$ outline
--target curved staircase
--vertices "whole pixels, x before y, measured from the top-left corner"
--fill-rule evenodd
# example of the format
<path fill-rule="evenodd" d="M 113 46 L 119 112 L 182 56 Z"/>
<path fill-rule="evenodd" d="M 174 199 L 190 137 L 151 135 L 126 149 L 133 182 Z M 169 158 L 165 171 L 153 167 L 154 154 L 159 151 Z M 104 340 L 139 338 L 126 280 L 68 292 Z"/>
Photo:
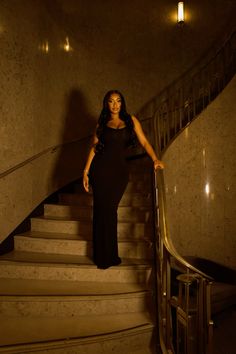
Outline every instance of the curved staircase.
<path fill-rule="evenodd" d="M 0 353 L 81 353 L 147 354 L 156 353 L 155 333 L 154 278 L 152 273 L 153 263 L 153 233 L 151 179 L 151 170 L 148 162 L 135 160 L 130 162 L 130 182 L 120 204 L 118 212 L 118 229 L 119 251 L 123 264 L 105 270 L 97 269 L 91 260 L 92 248 L 91 238 L 92 234 L 92 196 L 83 192 L 81 184 L 77 183 L 74 188 L 74 193 L 61 193 L 58 197 L 58 204 L 44 204 L 44 215 L 31 218 L 31 230 L 25 233 L 16 235 L 14 239 L 15 247 L 13 251 L 0 257 L 0 291 L 1 297 L 0 306 L 1 324 Z"/>

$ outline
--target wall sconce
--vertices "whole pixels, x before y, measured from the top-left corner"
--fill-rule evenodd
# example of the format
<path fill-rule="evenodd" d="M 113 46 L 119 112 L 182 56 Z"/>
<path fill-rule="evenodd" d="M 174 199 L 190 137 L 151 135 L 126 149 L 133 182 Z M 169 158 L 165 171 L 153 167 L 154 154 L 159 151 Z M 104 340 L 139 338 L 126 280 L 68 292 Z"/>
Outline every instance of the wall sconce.
<path fill-rule="evenodd" d="M 39 48 L 40 52 L 41 50 L 42 52 L 47 54 L 49 51 L 49 42 L 46 40 L 40 44 L 38 48 Z"/>
<path fill-rule="evenodd" d="M 69 52 L 72 51 L 72 47 L 70 46 L 69 39 L 70 38 L 66 37 L 65 42 L 63 46 L 63 48 L 65 52 Z"/>
<path fill-rule="evenodd" d="M 205 192 L 208 197 L 210 193 L 210 187 L 209 183 L 206 183 L 205 188 Z"/>
<path fill-rule="evenodd" d="M 179 3 L 178 1 L 177 14 L 177 21 L 179 24 L 183 24 L 184 22 L 184 3 L 185 2 L 181 1 Z"/>

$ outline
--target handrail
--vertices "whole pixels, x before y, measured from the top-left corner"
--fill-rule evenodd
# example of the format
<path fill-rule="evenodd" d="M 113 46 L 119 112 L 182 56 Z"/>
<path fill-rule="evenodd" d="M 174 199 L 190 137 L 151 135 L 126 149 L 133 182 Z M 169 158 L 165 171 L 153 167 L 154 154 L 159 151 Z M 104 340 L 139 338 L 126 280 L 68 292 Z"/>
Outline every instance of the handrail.
<path fill-rule="evenodd" d="M 157 302 L 159 321 L 159 333 L 160 343 L 163 353 L 175 353 L 173 342 L 173 335 L 172 312 L 171 308 L 174 306 L 177 312 L 182 311 L 188 319 L 187 313 L 190 307 L 182 309 L 181 300 L 173 295 L 171 291 L 172 282 L 171 269 L 175 268 L 175 264 L 173 264 L 173 260 L 177 261 L 182 266 L 178 269 L 179 273 L 185 274 L 191 281 L 188 285 L 196 280 L 201 283 L 202 292 L 197 295 L 200 297 L 197 311 L 198 315 L 197 320 L 200 333 L 206 331 L 205 335 L 199 336 L 199 341 L 198 346 L 200 350 L 196 352 L 200 354 L 211 352 L 204 349 L 208 344 L 211 348 L 213 322 L 211 321 L 210 300 L 210 287 L 213 280 L 210 276 L 193 266 L 182 257 L 175 248 L 170 237 L 166 215 L 166 200 L 164 182 L 164 176 L 163 171 L 159 171 L 154 174 L 154 192 L 156 243 L 156 259 L 158 272 L 157 277 L 158 293 L 157 298 Z M 193 353 L 187 349 L 180 354 L 188 354 Z M 178 314 L 175 325 L 178 325 Z M 181 339 L 178 336 L 176 343 Z M 183 283 L 187 280 L 184 278 Z M 190 301 L 188 294 L 188 302 Z M 189 326 L 186 323 L 186 328 Z M 179 352 L 177 348 L 177 353 Z"/>
<path fill-rule="evenodd" d="M 5 171 L 0 173 L 0 179 L 3 178 L 19 169 L 24 166 L 41 157 L 42 156 L 47 154 L 48 153 L 53 153 L 57 151 L 57 150 L 69 145 L 76 143 L 82 142 L 84 140 L 90 139 L 92 135 L 90 135 L 85 137 L 60 144 L 55 145 L 43 150 L 40 152 L 28 158 L 21 162 L 6 170 Z"/>
<path fill-rule="evenodd" d="M 159 333 L 159 342 L 163 354 L 174 354 L 175 352 L 183 354 L 202 354 L 211 353 L 210 348 L 212 347 L 213 323 L 211 320 L 211 312 L 210 289 L 213 278 L 193 266 L 182 257 L 175 248 L 170 237 L 168 227 L 166 216 L 166 202 L 163 171 L 154 172 L 154 191 L 156 244 L 155 251 L 156 249 L 157 287 L 157 300 Z M 195 285 L 196 281 L 198 285 L 195 315 L 195 333 L 189 334 L 190 328 L 189 322 L 191 317 L 190 314 L 191 310 L 190 301 L 190 287 Z M 177 272 L 183 275 L 179 279 L 179 293 L 176 298 L 176 294 L 172 294 L 172 284 L 176 280 L 171 278 L 172 269 L 176 269 L 173 259 L 181 265 Z M 178 330 L 175 343 L 173 343 L 173 326 L 178 327 L 184 323 L 186 333 L 183 340 Z M 191 351 L 188 339 L 193 337 L 198 335 L 197 351 Z M 172 318 L 172 308 L 175 308 L 176 314 L 176 321 L 173 325 Z M 184 348 L 179 350 L 179 341 L 184 342 Z M 183 291 L 185 295 L 184 302 L 182 298 Z"/>
<path fill-rule="evenodd" d="M 154 177 L 155 184 L 155 188 L 156 196 L 155 198 L 159 206 L 158 208 L 160 209 L 159 215 L 159 219 L 162 224 L 161 229 L 164 230 L 163 235 L 163 242 L 166 249 L 170 254 L 172 256 L 178 260 L 182 265 L 183 266 L 196 273 L 204 277 L 209 280 L 213 280 L 213 278 L 209 276 L 195 267 L 193 266 L 182 257 L 177 251 L 169 235 L 169 232 L 167 224 L 166 214 L 166 200 L 164 190 L 164 178 L 163 171 L 159 171 L 155 173 L 155 179 Z M 158 172 L 158 177 L 157 175 Z"/>
<path fill-rule="evenodd" d="M 192 354 L 210 354 L 212 350 L 213 323 L 211 319 L 211 288 L 212 278 L 187 262 L 176 250 L 169 234 L 166 216 L 166 203 L 163 172 L 159 170 L 154 179 L 156 247 L 157 287 L 157 299 L 159 334 L 159 343 L 163 353 Z M 142 122 L 150 140 L 161 158 L 165 150 L 180 132 L 196 118 L 215 98 L 224 88 L 236 72 L 236 31 L 234 31 L 215 56 L 204 64 L 196 67 L 188 72 L 145 106 L 137 115 L 143 117 Z M 177 269 L 180 274 L 177 278 L 178 284 L 178 296 L 172 294 L 172 285 L 173 259 L 181 266 Z M 192 306 L 193 296 L 191 295 L 190 288 L 195 295 L 195 305 L 194 312 Z M 194 321 L 195 329 L 191 334 L 191 321 Z M 176 321 L 172 323 L 172 314 L 174 308 Z M 195 349 L 193 349 L 191 341 L 195 336 Z M 181 335 L 180 326 L 184 331 L 185 336 Z M 176 329 L 175 337 L 173 328 L 174 324 Z"/>

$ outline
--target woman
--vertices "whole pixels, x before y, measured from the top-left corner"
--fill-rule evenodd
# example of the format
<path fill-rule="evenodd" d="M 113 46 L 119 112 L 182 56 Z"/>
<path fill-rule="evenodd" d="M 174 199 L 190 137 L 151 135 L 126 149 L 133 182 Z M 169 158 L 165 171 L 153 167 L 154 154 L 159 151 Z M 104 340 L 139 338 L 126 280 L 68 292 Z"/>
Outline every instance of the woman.
<path fill-rule="evenodd" d="M 105 96 L 103 102 L 103 108 L 100 115 L 94 139 L 93 146 L 90 150 L 84 171 L 83 180 L 84 189 L 89 193 L 89 183 L 92 187 L 93 193 L 93 259 L 98 268 L 103 269 L 120 264 L 121 260 L 118 255 L 117 230 L 117 209 L 128 182 L 128 165 L 125 158 L 126 154 L 126 148 L 135 144 L 137 138 L 153 161 L 154 169 L 163 168 L 163 163 L 159 161 L 152 147 L 148 141 L 137 118 L 126 113 L 126 107 L 124 98 L 120 92 L 116 90 L 111 90 Z"/>

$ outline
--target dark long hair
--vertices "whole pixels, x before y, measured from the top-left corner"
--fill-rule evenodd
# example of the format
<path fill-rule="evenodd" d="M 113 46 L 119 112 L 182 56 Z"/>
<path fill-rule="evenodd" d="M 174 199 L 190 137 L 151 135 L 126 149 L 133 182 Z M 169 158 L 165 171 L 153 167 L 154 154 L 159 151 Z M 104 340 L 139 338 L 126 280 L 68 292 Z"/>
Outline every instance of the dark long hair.
<path fill-rule="evenodd" d="M 104 143 L 103 136 L 104 130 L 107 125 L 107 124 L 110 119 L 110 113 L 109 109 L 108 104 L 109 99 L 112 94 L 116 94 L 120 96 L 121 102 L 121 108 L 119 113 L 119 117 L 125 124 L 128 129 L 130 138 L 129 139 L 127 145 L 132 147 L 136 146 L 137 140 L 136 135 L 134 131 L 134 124 L 130 114 L 127 113 L 126 109 L 126 105 L 124 97 L 118 90 L 109 90 L 105 95 L 103 101 L 103 107 L 100 114 L 98 121 L 98 125 L 96 130 L 96 134 L 98 139 L 98 142 L 95 147 L 95 151 L 102 151 L 104 147 Z"/>

